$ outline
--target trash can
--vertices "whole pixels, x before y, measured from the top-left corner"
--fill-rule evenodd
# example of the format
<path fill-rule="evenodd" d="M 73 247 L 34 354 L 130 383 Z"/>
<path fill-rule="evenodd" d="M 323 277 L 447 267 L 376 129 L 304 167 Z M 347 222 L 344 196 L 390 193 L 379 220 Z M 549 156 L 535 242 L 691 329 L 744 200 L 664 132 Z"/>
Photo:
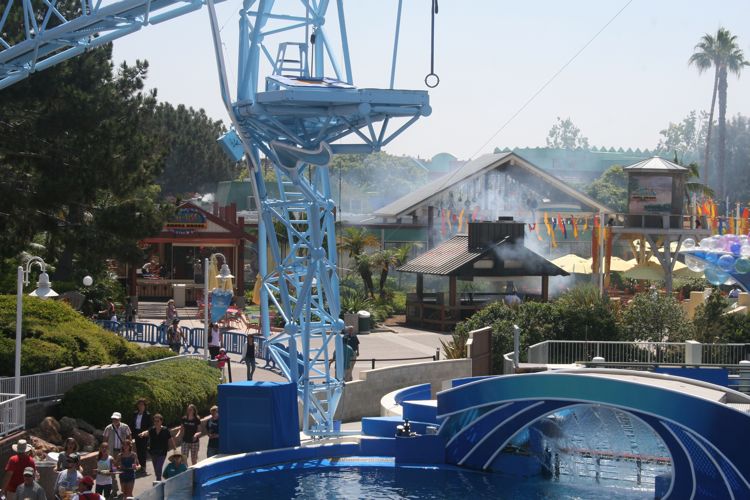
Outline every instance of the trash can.
<path fill-rule="evenodd" d="M 39 483 L 45 491 L 47 498 L 55 498 L 55 487 L 54 489 L 58 474 L 55 469 L 57 465 L 55 461 L 47 459 L 40 461 L 36 461 L 36 469 L 39 474 Z"/>
<path fill-rule="evenodd" d="M 185 308 L 185 298 L 186 284 L 173 284 L 173 298 L 175 302 L 175 307 L 181 308 Z"/>
<path fill-rule="evenodd" d="M 360 334 L 365 333 L 369 333 L 371 329 L 371 314 L 367 311 L 361 310 L 357 312 L 358 318 L 358 329 Z"/>

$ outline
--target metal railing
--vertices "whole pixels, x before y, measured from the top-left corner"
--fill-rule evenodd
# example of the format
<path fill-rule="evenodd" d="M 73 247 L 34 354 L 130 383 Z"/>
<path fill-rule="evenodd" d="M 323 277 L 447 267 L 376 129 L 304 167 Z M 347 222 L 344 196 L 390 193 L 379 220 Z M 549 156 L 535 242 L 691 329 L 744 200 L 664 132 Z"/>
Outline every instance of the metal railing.
<path fill-rule="evenodd" d="M 84 369 L 77 369 L 61 372 L 49 372 L 32 375 L 21 376 L 21 391 L 25 396 L 26 402 L 55 398 L 60 397 L 70 389 L 78 384 L 118 374 L 137 370 L 166 361 L 177 359 L 187 359 L 195 357 L 193 354 L 176 358 L 172 357 L 134 364 L 111 367 Z M 0 393 L 12 393 L 14 388 L 14 377 L 0 378 Z"/>
<path fill-rule="evenodd" d="M 0 393 L 0 437 L 7 435 L 15 431 L 24 429 L 25 425 L 26 395 L 20 394 L 12 394 Z"/>
<path fill-rule="evenodd" d="M 527 359 L 529 363 L 548 364 L 567 364 L 590 361 L 595 357 L 602 357 L 608 362 L 631 363 L 644 363 L 681 364 L 690 363 L 730 365 L 738 363 L 750 354 L 750 344 L 708 344 L 673 342 L 630 342 L 608 341 L 572 341 L 550 340 L 529 346 Z M 691 358 L 685 355 L 688 349 L 694 352 L 696 345 L 700 351 L 699 357 Z"/>

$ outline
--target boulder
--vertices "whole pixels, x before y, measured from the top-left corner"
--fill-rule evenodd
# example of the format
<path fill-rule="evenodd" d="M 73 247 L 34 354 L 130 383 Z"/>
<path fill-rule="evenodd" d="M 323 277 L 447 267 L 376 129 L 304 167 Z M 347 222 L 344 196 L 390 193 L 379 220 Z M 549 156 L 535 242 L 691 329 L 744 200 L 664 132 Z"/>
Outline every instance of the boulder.
<path fill-rule="evenodd" d="M 60 431 L 61 429 L 60 423 L 53 417 L 48 416 L 40 423 L 38 435 L 42 440 L 60 446 L 63 442 L 63 438 Z"/>
<path fill-rule="evenodd" d="M 48 453 L 57 451 L 59 447 L 58 446 L 43 439 L 39 437 L 31 435 L 29 439 L 33 448 L 34 448 L 37 453 L 34 454 L 39 457 L 39 452 L 43 452 L 45 455 Z"/>
<path fill-rule="evenodd" d="M 97 448 L 97 441 L 94 435 L 80 429 L 76 428 L 73 430 L 72 437 L 75 439 L 79 446 L 79 450 L 83 452 L 91 452 Z"/>
<path fill-rule="evenodd" d="M 95 428 L 95 427 L 84 420 L 77 417 L 76 421 L 77 427 L 82 430 L 89 433 L 94 434 L 96 429 Z"/>
<path fill-rule="evenodd" d="M 97 429 L 95 429 L 93 433 L 92 433 L 98 442 L 100 443 L 104 441 L 104 437 L 103 430 Z"/>
<path fill-rule="evenodd" d="M 73 432 L 78 426 L 76 419 L 68 417 L 62 417 L 60 420 L 60 432 L 64 438 L 71 437 L 73 434 Z"/>

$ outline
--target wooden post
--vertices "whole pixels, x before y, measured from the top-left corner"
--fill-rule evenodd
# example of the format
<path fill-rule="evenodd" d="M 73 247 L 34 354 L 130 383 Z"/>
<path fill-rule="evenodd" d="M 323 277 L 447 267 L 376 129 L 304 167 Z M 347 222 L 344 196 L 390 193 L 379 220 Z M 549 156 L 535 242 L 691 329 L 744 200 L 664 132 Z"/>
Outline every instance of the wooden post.
<path fill-rule="evenodd" d="M 543 302 L 548 302 L 549 300 L 549 276 L 545 275 L 541 277 L 541 296 Z"/>
<path fill-rule="evenodd" d="M 456 276 L 449 276 L 449 304 L 452 308 L 456 308 L 457 296 L 457 280 Z"/>
<path fill-rule="evenodd" d="M 424 285 L 423 274 L 421 273 L 417 273 L 416 287 L 416 291 L 418 302 L 422 303 L 424 299 L 423 283 Z"/>
<path fill-rule="evenodd" d="M 434 222 L 434 206 L 428 206 L 427 209 L 427 250 L 432 249 L 434 246 L 433 228 Z"/>

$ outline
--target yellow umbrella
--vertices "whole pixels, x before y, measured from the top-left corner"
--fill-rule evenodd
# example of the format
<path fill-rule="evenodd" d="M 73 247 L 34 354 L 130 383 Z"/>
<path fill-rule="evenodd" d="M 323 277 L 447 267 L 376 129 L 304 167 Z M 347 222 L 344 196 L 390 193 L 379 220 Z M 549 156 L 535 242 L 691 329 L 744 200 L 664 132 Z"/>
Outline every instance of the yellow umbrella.
<path fill-rule="evenodd" d="M 636 265 L 635 262 L 631 262 L 615 256 L 612 256 L 610 263 L 610 271 L 623 272 L 627 271 Z"/>
<path fill-rule="evenodd" d="M 585 259 L 575 254 L 569 254 L 552 260 L 552 263 L 569 273 L 586 274 L 592 274 L 591 263 L 591 259 Z"/>
<path fill-rule="evenodd" d="M 663 268 L 658 264 L 651 262 L 637 265 L 623 273 L 623 276 L 630 279 L 656 281 L 663 280 L 665 275 Z"/>

